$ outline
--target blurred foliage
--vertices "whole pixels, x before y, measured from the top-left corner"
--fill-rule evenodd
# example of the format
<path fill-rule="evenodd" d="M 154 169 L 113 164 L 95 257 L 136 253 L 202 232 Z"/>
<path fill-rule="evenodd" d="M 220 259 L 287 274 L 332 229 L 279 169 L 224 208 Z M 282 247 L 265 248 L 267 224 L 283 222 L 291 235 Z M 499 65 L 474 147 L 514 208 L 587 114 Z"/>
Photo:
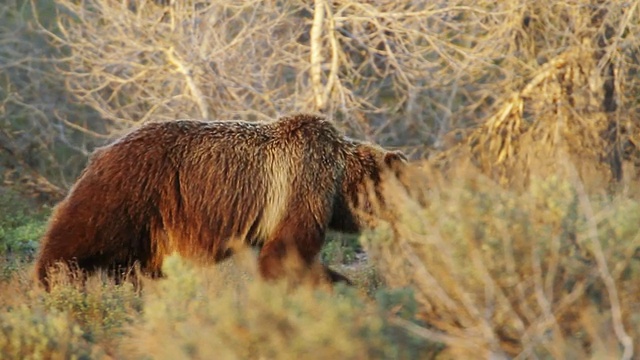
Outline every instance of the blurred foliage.
<path fill-rule="evenodd" d="M 334 296 L 324 292 L 305 287 L 287 290 L 284 284 L 266 284 L 262 282 L 241 283 L 236 286 L 219 286 L 214 276 L 203 278 L 178 258 L 167 258 L 164 269 L 168 276 L 157 288 L 145 295 L 145 312 L 142 322 L 134 327 L 129 343 L 135 353 L 155 359 L 186 358 L 253 358 L 260 357 L 325 359 L 329 357 L 345 359 L 388 358 L 419 358 L 438 351 L 438 346 L 415 340 L 411 335 L 398 335 L 399 330 L 383 321 L 382 313 L 359 297 L 353 289 L 338 287 Z"/>
<path fill-rule="evenodd" d="M 226 272 L 196 267 L 176 256 L 167 258 L 164 268 L 167 278 L 144 283 L 144 292 L 135 291 L 131 284 L 115 285 L 106 278 L 92 278 L 84 285 L 72 277 L 61 277 L 49 294 L 36 290 L 18 273 L 8 281 L 0 282 L 0 292 L 10 291 L 16 296 L 0 299 L 0 327 L 7 336 L 0 341 L 3 359 L 11 359 L 41 357 L 46 358 L 102 358 L 110 356 L 122 359 L 170 359 L 181 358 L 200 359 L 211 358 L 234 359 L 259 357 L 324 359 L 328 356 L 350 359 L 391 358 L 412 359 L 432 358 L 442 351 L 442 345 L 420 339 L 387 320 L 387 315 L 405 307 L 402 317 L 411 320 L 416 311 L 411 292 L 378 292 L 379 306 L 360 296 L 355 289 L 342 286 L 335 287 L 333 294 L 306 286 L 291 289 L 285 283 L 269 284 L 249 278 L 229 277 Z M 244 268 L 251 275 L 256 269 Z"/>
<path fill-rule="evenodd" d="M 50 210 L 48 207 L 38 208 L 31 199 L 26 199 L 18 193 L 9 189 L 0 189 L 0 207 L 3 211 L 0 215 L 0 256 L 6 256 L 12 254 L 22 256 L 29 255 L 33 255 L 37 248 L 39 239 L 43 233 Z"/>
<path fill-rule="evenodd" d="M 56 16 L 55 1 L 40 0 L 36 1 L 11 0 L 0 4 L 0 97 L 0 183 L 37 199 L 42 203 L 51 203 L 60 199 L 84 166 L 89 149 L 100 142 L 66 126 L 65 121 L 70 117 L 86 123 L 97 120 L 97 115 L 86 106 L 74 101 L 65 89 L 65 77 L 58 69 L 55 59 L 64 55 L 64 50 L 57 49 L 48 42 L 46 36 L 37 28 L 34 16 L 38 13 L 41 25 L 55 32 Z M 32 6 L 36 4 L 36 12 Z"/>
<path fill-rule="evenodd" d="M 91 346 L 84 338 L 79 326 L 69 321 L 67 316 L 63 313 L 53 311 L 41 312 L 33 312 L 26 304 L 7 312 L 0 313 L 0 358 L 5 359 L 88 359 L 100 358 L 100 352 L 94 353 Z"/>
<path fill-rule="evenodd" d="M 640 200 L 637 193 L 615 196 L 600 191 L 588 193 L 575 176 L 546 175 L 532 177 L 531 185 L 522 191 L 506 190 L 468 167 L 455 172 L 454 182 L 426 177 L 430 182 L 428 202 L 423 204 L 396 185 L 389 185 L 388 197 L 393 200 L 392 210 L 383 213 L 386 220 L 377 231 L 361 238 L 387 286 L 400 289 L 411 288 L 415 292 L 419 310 L 416 316 L 430 326 L 453 337 L 448 345 L 466 355 L 482 350 L 487 354 L 500 350 L 511 356 L 569 358 L 597 358 L 601 352 L 623 355 L 619 346 L 624 344 L 624 359 L 632 345 L 638 346 L 640 323 L 636 323 L 640 290 L 637 281 L 640 276 L 640 239 L 638 225 L 640 218 Z M 600 343 L 602 329 L 610 329 L 604 343 Z M 551 174 L 543 169 L 537 174 Z"/>

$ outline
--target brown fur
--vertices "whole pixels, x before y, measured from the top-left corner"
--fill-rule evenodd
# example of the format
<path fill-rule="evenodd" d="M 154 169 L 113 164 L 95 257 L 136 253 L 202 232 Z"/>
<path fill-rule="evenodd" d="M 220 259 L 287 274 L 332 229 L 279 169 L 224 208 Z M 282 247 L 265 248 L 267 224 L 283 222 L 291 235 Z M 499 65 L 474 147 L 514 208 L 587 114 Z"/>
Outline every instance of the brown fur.
<path fill-rule="evenodd" d="M 65 199 L 56 207 L 42 241 L 36 265 L 37 277 L 46 284 L 48 268 L 57 261 L 73 262 L 83 270 L 129 268 L 136 262 L 145 273 L 160 274 L 163 258 L 174 251 L 191 260 L 215 262 L 229 256 L 235 243 L 262 245 L 259 257 L 259 271 L 265 279 L 283 277 L 285 257 L 294 255 L 306 266 L 311 267 L 323 245 L 327 228 L 348 232 L 358 232 L 366 224 L 353 210 L 362 197 L 367 179 L 379 182 L 382 170 L 402 164 L 407 160 L 400 152 L 387 151 L 375 145 L 350 139 L 340 134 L 331 123 L 321 117 L 301 114 L 270 123 L 255 123 L 236 121 L 200 121 L 184 120 L 146 124 L 111 144 L 95 151 L 85 169 Z M 346 280 L 342 276 L 327 269 L 327 275 L 331 281 Z"/>

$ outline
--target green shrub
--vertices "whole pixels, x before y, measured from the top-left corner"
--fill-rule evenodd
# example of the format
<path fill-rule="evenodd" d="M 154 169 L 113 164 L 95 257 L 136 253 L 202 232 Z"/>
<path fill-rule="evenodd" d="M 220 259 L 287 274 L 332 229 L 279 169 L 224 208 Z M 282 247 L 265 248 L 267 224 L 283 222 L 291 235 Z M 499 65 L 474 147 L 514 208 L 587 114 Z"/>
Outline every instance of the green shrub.
<path fill-rule="evenodd" d="M 16 193 L 10 190 L 4 190 L 0 192 L 0 207 L 4 210 L 0 215 L 0 255 L 12 253 L 17 253 L 23 255 L 32 255 L 38 247 L 38 242 L 45 229 L 47 217 L 51 211 L 47 208 L 37 208 L 33 203 Z"/>
<path fill-rule="evenodd" d="M 325 245 L 322 250 L 320 255 L 323 262 L 329 264 L 348 264 L 354 262 L 356 259 L 356 253 L 363 251 L 357 236 L 342 234 L 334 232 L 330 232 L 328 236 Z"/>

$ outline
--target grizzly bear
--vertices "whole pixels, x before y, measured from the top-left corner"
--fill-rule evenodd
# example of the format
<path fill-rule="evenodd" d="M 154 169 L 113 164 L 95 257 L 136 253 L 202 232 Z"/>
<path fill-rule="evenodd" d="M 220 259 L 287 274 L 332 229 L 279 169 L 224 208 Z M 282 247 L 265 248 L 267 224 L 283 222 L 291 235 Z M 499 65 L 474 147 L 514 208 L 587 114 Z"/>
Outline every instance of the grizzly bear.
<path fill-rule="evenodd" d="M 399 171 L 407 160 L 402 152 L 386 150 L 374 144 L 352 139 L 339 132 L 333 124 L 320 115 L 298 114 L 268 122 L 178 120 L 147 123 L 110 144 L 94 151 L 87 165 L 65 199 L 56 206 L 42 240 L 35 267 L 38 280 L 48 288 L 47 279 L 50 267 L 60 261 L 89 272 L 100 269 L 127 269 L 137 264 L 144 273 L 161 276 L 163 257 L 175 252 L 188 259 L 216 262 L 230 256 L 236 242 L 261 247 L 258 257 L 258 268 L 262 279 L 275 279 L 286 275 L 284 261 L 287 256 L 295 256 L 309 269 L 317 260 L 327 229 L 350 233 L 359 232 L 368 222 L 360 209 L 366 206 L 366 193 L 380 181 L 382 172 L 389 170 Z M 331 282 L 349 280 L 325 267 L 325 279 Z"/>

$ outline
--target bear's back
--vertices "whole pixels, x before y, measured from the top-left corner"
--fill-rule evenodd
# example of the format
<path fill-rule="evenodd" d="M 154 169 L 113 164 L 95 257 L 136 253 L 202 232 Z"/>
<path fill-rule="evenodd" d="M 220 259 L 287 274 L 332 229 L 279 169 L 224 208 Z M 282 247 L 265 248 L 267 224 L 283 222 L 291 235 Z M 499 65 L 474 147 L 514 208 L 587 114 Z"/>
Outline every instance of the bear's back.
<path fill-rule="evenodd" d="M 113 156 L 118 158 L 117 164 L 127 164 L 126 180 L 140 185 L 121 185 L 140 194 L 132 198 L 139 199 L 158 194 L 158 208 L 167 209 L 162 215 L 167 225 L 189 239 L 181 243 L 198 249 L 197 243 L 216 243 L 225 238 L 247 238 L 254 242 L 260 242 L 269 237 L 291 207 L 303 207 L 321 216 L 329 212 L 344 168 L 344 139 L 330 122 L 308 115 L 297 115 L 270 122 L 180 120 L 146 124 L 100 151 L 105 166 L 113 166 Z M 100 158 L 93 159 L 95 167 L 102 166 Z"/>

